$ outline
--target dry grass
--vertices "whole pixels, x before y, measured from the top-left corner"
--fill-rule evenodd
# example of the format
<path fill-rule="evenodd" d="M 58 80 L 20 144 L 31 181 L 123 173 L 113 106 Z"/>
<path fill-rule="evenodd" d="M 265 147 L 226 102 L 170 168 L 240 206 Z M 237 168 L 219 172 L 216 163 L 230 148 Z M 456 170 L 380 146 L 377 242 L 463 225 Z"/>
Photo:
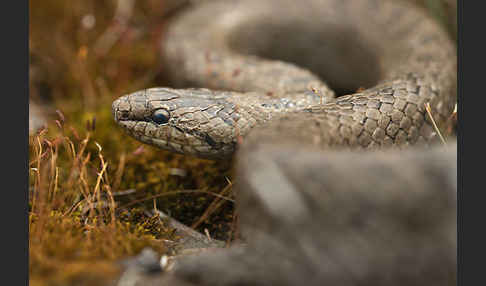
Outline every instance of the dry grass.
<path fill-rule="evenodd" d="M 233 220 L 231 202 L 206 211 L 222 189 L 228 190 L 226 177 L 230 176 L 229 165 L 171 154 L 141 144 L 123 133 L 114 123 L 110 108 L 112 100 L 125 93 L 146 87 L 164 85 L 158 51 L 167 12 L 163 1 L 153 0 L 137 2 L 130 13 L 116 13 L 118 1 L 101 1 L 91 0 L 71 2 L 49 0 L 30 2 L 30 97 L 39 102 L 46 102 L 53 107 L 47 129 L 29 138 L 29 268 L 31 285 L 106 285 L 119 271 L 117 262 L 123 258 L 137 253 L 146 246 L 150 246 L 162 254 L 167 251 L 163 239 L 174 240 L 173 232 L 155 215 L 151 215 L 155 198 L 157 209 L 167 212 L 187 225 L 199 222 L 199 230 L 208 229 L 213 237 L 226 239 Z M 110 40 L 109 34 L 118 35 Z"/>
<path fill-rule="evenodd" d="M 57 120 L 61 133 L 49 138 L 46 129 L 30 139 L 30 175 L 29 250 L 30 254 L 29 265 L 31 285 L 58 284 L 73 284 L 82 277 L 82 281 L 97 281 L 102 285 L 118 271 L 113 260 L 135 253 L 145 246 L 149 244 L 162 250 L 164 245 L 146 228 L 136 221 L 124 223 L 115 216 L 116 204 L 111 189 L 110 178 L 107 173 L 108 164 L 103 157 L 101 145 L 90 139 L 92 133 L 87 131 L 85 137 L 77 139 L 64 135 L 64 122 Z M 92 145 L 96 146 L 97 150 L 93 150 Z"/>
<path fill-rule="evenodd" d="M 150 213 L 155 199 L 157 209 L 168 212 L 182 222 L 203 232 L 208 228 L 213 238 L 228 239 L 236 232 L 231 199 L 232 185 L 227 178 L 231 178 L 230 164 L 184 157 L 145 146 L 125 135 L 113 122 L 110 109 L 112 100 L 125 93 L 152 86 L 161 86 L 166 83 L 158 55 L 159 43 L 163 38 L 166 16 L 170 14 L 169 7 L 159 0 L 135 1 L 64 1 L 46 0 L 42 1 L 30 1 L 30 97 L 39 102 L 46 102 L 53 107 L 47 129 L 29 138 L 29 268 L 31 285 L 107 285 L 119 272 L 117 261 L 140 251 L 144 246 L 151 246 L 161 254 L 167 251 L 163 239 L 176 239 L 160 218 Z M 120 2 L 126 2 L 129 6 L 119 7 Z"/>
<path fill-rule="evenodd" d="M 32 285 L 75 285 L 89 281 L 103 285 L 118 273 L 116 261 L 139 252 L 143 247 L 150 246 L 162 254 L 167 251 L 163 240 L 177 240 L 168 225 L 151 211 L 156 198 L 158 209 L 169 210 L 186 224 L 199 223 L 201 231 L 208 227 L 216 236 L 220 227 L 220 238 L 231 226 L 231 203 L 225 204 L 230 208 L 218 214 L 213 202 L 218 202 L 221 211 L 221 202 L 232 201 L 224 196 L 231 188 L 227 184 L 224 171 L 217 168 L 214 163 L 194 159 L 185 161 L 183 156 L 158 156 L 159 150 L 143 150 L 136 141 L 131 152 L 107 156 L 102 142 L 106 142 L 99 127 L 93 128 L 93 119 L 86 124 L 89 128 L 81 131 L 76 127 L 62 120 L 60 115 L 48 128 L 29 138 L 30 153 L 29 248 L 30 277 Z M 199 170 L 182 178 L 170 174 L 174 164 L 179 168 Z M 225 181 L 225 187 L 219 187 L 218 178 Z M 194 175 L 200 182 L 191 181 Z M 225 220 L 217 216 L 227 214 Z M 225 193 L 217 194 L 222 188 Z M 196 190 L 182 190 L 189 187 Z"/>

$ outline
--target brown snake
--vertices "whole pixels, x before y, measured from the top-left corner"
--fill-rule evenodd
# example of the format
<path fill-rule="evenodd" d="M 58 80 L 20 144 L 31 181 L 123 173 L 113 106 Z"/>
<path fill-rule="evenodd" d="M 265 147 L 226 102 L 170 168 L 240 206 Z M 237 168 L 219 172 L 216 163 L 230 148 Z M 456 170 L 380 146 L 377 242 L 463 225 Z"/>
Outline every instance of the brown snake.
<path fill-rule="evenodd" d="M 390 270 L 389 275 L 353 266 L 360 258 L 348 261 L 346 252 L 330 253 L 327 242 L 333 239 L 320 233 L 333 234 L 331 223 L 329 231 L 313 229 L 307 222 L 329 221 L 329 201 L 347 206 L 346 199 L 333 199 L 326 188 L 334 178 L 323 174 L 333 171 L 331 160 L 348 160 L 334 177 L 347 187 L 342 190 L 345 194 L 368 193 L 375 201 L 365 196 L 357 203 L 364 211 L 355 215 L 379 221 L 380 216 L 363 207 L 363 203 L 391 213 L 400 209 L 400 219 L 413 216 L 413 207 L 402 209 L 397 201 L 408 192 L 414 194 L 411 205 L 423 206 L 431 201 L 424 190 L 434 191 L 447 223 L 443 230 L 449 235 L 455 225 L 449 215 L 455 211 L 454 144 L 444 151 L 439 148 L 401 151 L 394 149 L 385 153 L 361 150 L 413 145 L 432 142 L 438 138 L 424 106 L 429 105 L 432 116 L 441 127 L 450 115 L 456 102 L 456 48 L 440 26 L 414 6 L 400 1 L 368 0 L 253 1 L 209 1 L 186 11 L 172 22 L 164 42 L 162 54 L 175 87 L 204 87 L 196 89 L 153 88 L 135 92 L 117 99 L 112 106 L 116 122 L 132 136 L 143 142 L 176 152 L 214 159 L 231 156 L 237 151 L 240 186 L 242 226 L 252 239 L 260 238 L 249 247 L 258 250 L 251 255 L 232 250 L 186 263 L 178 273 L 187 281 L 217 285 L 298 284 L 286 275 L 292 271 L 285 262 L 295 266 L 302 256 L 307 257 L 307 266 L 319 260 L 328 262 L 329 269 L 307 273 L 308 269 L 294 268 L 296 277 L 317 276 L 307 282 L 317 285 L 323 281 L 333 285 L 391 285 L 427 285 L 431 282 L 452 283 L 456 280 L 448 262 L 453 260 L 447 248 L 454 245 L 453 239 L 446 241 L 435 255 L 447 257 L 445 270 L 441 272 L 436 260 L 427 256 L 423 266 L 440 276 L 428 280 L 414 272 Z M 218 283 L 218 266 L 230 265 L 251 272 L 250 264 L 266 260 L 266 267 L 278 272 L 270 282 L 261 282 L 266 276 L 228 276 Z M 331 265 L 341 258 L 355 280 L 337 275 Z M 354 249 L 359 253 L 382 266 L 393 262 L 361 249 Z M 279 253 L 284 247 L 279 244 L 299 249 L 295 257 Z M 399 246 L 390 243 L 391 257 L 405 257 Z M 359 187 L 348 183 L 345 175 L 370 184 Z M 302 237 L 286 236 L 284 230 L 291 231 L 291 227 L 301 230 Z M 404 243 L 416 251 L 422 248 L 408 241 Z M 305 235 L 305 231 L 321 239 L 317 242 Z M 272 264 L 280 255 L 284 256 L 281 264 Z M 422 176 L 417 170 L 429 172 L 431 176 Z M 205 268 L 205 274 L 195 274 L 197 269 Z M 374 166 L 378 170 L 368 171 L 368 166 Z M 440 220 L 433 217 L 430 226 Z M 342 222 L 347 228 L 355 224 Z"/>
<path fill-rule="evenodd" d="M 116 121 L 133 136 L 143 142 L 177 152 L 211 158 L 225 157 L 233 153 L 239 137 L 245 138 L 249 131 L 254 129 L 252 137 L 258 140 L 275 140 L 286 142 L 292 137 L 324 149 L 331 146 L 370 147 L 410 144 L 431 139 L 435 133 L 427 118 L 424 104 L 429 103 L 435 120 L 440 126 L 451 113 L 455 104 L 456 74 L 456 50 L 446 33 L 432 20 L 419 11 L 392 1 L 307 1 L 307 6 L 294 1 L 279 1 L 278 8 L 273 1 L 223 1 L 200 6 L 177 19 L 171 26 L 164 49 L 167 66 L 178 85 L 207 87 L 222 91 L 199 89 L 182 90 L 163 88 L 148 89 L 122 97 L 114 102 L 113 109 Z M 370 87 L 360 92 L 335 98 L 333 93 L 315 74 L 319 75 L 342 94 L 363 87 Z M 280 59 L 299 63 L 315 73 L 290 63 L 267 58 Z M 207 17 L 215 13 L 220 17 Z"/>

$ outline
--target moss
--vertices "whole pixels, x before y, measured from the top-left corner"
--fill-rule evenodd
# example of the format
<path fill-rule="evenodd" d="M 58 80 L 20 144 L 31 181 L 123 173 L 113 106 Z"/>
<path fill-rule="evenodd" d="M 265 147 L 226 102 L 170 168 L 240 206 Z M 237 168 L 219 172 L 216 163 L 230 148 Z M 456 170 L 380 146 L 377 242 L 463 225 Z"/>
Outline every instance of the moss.
<path fill-rule="evenodd" d="M 117 262 L 122 258 L 137 254 L 143 247 L 150 246 L 161 254 L 167 252 L 164 240 L 175 240 L 174 231 L 156 215 L 151 215 L 155 203 L 155 208 L 168 212 L 190 226 L 201 216 L 214 198 L 204 193 L 186 191 L 191 190 L 203 190 L 216 193 L 227 185 L 225 177 L 229 175 L 229 165 L 171 154 L 146 146 L 131 139 L 116 127 L 107 108 L 108 104 L 101 104 L 99 110 L 88 112 L 75 108 L 77 104 L 70 104 L 70 99 L 63 99 L 61 104 L 69 109 L 49 122 L 48 128 L 29 138 L 30 160 L 30 174 L 29 178 L 30 196 L 29 270 L 32 285 L 75 285 L 96 281 L 102 286 L 119 273 Z M 222 217 L 211 216 L 215 222 L 200 226 L 200 231 L 206 226 L 212 233 L 219 232 L 215 237 L 225 237 L 224 229 L 217 225 L 231 223 L 232 205 L 228 205 L 224 210 L 228 215 Z M 183 177 L 172 175 L 172 168 L 184 169 L 188 173 Z M 108 98 L 99 101 L 108 103 Z M 123 194 L 127 190 L 135 191 Z"/>
<path fill-rule="evenodd" d="M 112 100 L 123 94 L 146 87 L 166 85 L 158 51 L 162 39 L 166 12 L 164 1 L 138 1 L 123 33 L 104 53 L 98 48 L 103 35 L 120 28 L 114 18 L 117 2 L 89 0 L 73 2 L 47 0 L 43 1 L 30 1 L 30 97 L 35 100 L 45 102 L 54 107 L 46 130 L 29 138 L 29 261 L 30 285 L 105 285 L 119 274 L 118 261 L 139 252 L 143 247 L 150 246 L 162 254 L 168 250 L 163 241 L 175 239 L 172 231 L 159 217 L 150 214 L 154 207 L 168 213 L 187 225 L 196 225 L 200 232 L 207 228 L 214 237 L 224 239 L 228 238 L 233 218 L 233 205 L 212 195 L 224 191 L 223 196 L 232 196 L 228 180 L 232 178 L 231 162 L 214 162 L 172 154 L 142 144 L 126 135 L 113 121 L 110 108 Z M 95 26 L 88 28 L 82 25 L 86 16 L 94 16 Z M 183 176 L 173 170 L 185 170 Z M 63 114 L 55 114 L 54 109 L 59 109 Z"/>
<path fill-rule="evenodd" d="M 170 213 L 181 221 L 190 225 L 203 213 L 214 197 L 199 193 L 177 193 L 182 190 L 203 190 L 217 193 L 227 185 L 225 177 L 229 175 L 229 165 L 171 154 L 142 144 L 132 139 L 116 126 L 111 116 L 111 96 L 99 97 L 97 107 L 88 111 L 77 97 L 55 98 L 54 103 L 62 112 L 53 116 L 45 130 L 29 138 L 29 175 L 30 197 L 29 268 L 31 285 L 104 285 L 119 274 L 118 260 L 137 254 L 143 247 L 150 246 L 161 254 L 167 252 L 164 239 L 174 240 L 173 231 L 157 216 L 149 215 L 156 202 L 156 208 Z M 185 177 L 172 175 L 172 168 L 187 170 Z M 123 196 L 116 194 L 128 190 L 136 190 Z M 206 226 L 211 232 L 218 231 L 217 222 L 212 229 Z M 224 210 L 232 214 L 232 205 Z M 225 216 L 227 224 L 231 221 Z"/>
<path fill-rule="evenodd" d="M 105 285 L 118 274 L 120 270 L 116 261 L 128 255 L 134 255 L 146 246 L 150 246 L 162 253 L 166 251 L 164 244 L 157 240 L 145 223 L 129 222 L 124 223 L 118 220 L 113 225 L 104 224 L 94 225 L 84 223 L 80 216 L 75 214 L 65 215 L 58 211 L 53 211 L 41 219 L 35 215 L 30 216 L 29 267 L 31 285 L 84 285 L 89 281 L 90 285 Z"/>

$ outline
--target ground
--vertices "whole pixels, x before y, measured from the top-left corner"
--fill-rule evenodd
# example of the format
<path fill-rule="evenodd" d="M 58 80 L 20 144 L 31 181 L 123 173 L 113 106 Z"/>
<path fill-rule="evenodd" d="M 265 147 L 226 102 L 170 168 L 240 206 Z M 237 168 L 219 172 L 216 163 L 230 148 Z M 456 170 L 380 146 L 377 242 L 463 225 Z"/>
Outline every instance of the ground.
<path fill-rule="evenodd" d="M 124 94 L 147 87 L 167 85 L 158 51 L 168 19 L 177 9 L 176 1 L 149 0 L 136 2 L 119 0 L 105 1 L 88 0 L 80 1 L 46 1 L 30 1 L 29 59 L 30 98 L 40 104 L 48 107 L 48 126 L 29 138 L 29 261 L 30 285 L 106 285 L 119 274 L 119 260 L 136 254 L 148 245 L 161 254 L 166 253 L 168 248 L 164 240 L 176 240 L 172 230 L 155 214 L 154 209 L 163 211 L 200 231 L 207 229 L 214 238 L 230 240 L 236 231 L 232 187 L 235 179 L 232 175 L 231 162 L 209 161 L 173 154 L 142 144 L 130 138 L 113 121 L 110 108 L 112 100 Z M 436 3 L 441 0 L 419 1 L 430 9 L 455 36 L 455 24 Z"/>

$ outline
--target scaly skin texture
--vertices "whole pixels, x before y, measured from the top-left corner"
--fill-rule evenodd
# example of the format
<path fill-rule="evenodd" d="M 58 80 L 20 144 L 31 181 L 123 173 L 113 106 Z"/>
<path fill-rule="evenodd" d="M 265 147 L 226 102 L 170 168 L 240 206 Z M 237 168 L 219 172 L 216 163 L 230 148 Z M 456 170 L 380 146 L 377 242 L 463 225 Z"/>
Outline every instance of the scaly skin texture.
<path fill-rule="evenodd" d="M 227 286 L 256 285 L 282 285 L 401 286 L 456 285 L 457 224 L 456 219 L 457 186 L 456 177 L 456 144 L 445 147 L 427 148 L 415 148 L 398 152 L 394 150 L 362 152 L 356 151 L 336 151 L 322 152 L 313 148 L 297 149 L 293 146 L 257 144 L 247 156 L 238 159 L 239 181 L 237 193 L 240 227 L 248 242 L 246 248 L 238 247 L 209 251 L 199 255 L 182 257 L 177 261 L 171 274 L 165 273 L 145 277 L 135 285 L 223 285 Z"/>
<path fill-rule="evenodd" d="M 176 87 L 204 87 L 200 89 L 155 88 L 139 91 L 119 98 L 113 104 L 114 119 L 131 135 L 143 142 L 180 153 L 215 159 L 231 156 L 237 151 L 238 203 L 242 231 L 249 245 L 182 258 L 173 273 L 155 278 L 154 285 L 455 285 L 455 204 L 456 198 L 455 145 L 433 149 L 389 150 L 383 147 L 398 147 L 431 142 L 437 138 L 425 110 L 425 104 L 430 104 L 432 115 L 440 127 L 451 114 L 456 100 L 456 50 L 445 32 L 422 11 L 399 1 L 371 0 L 311 0 L 306 2 L 286 0 L 251 1 L 207 1 L 188 10 L 171 22 L 162 51 L 168 70 Z"/>
<path fill-rule="evenodd" d="M 323 149 L 331 147 L 373 148 L 393 145 L 397 146 L 429 141 L 435 133 L 427 117 L 424 104 L 429 103 L 435 120 L 440 126 L 451 113 L 455 104 L 456 74 L 456 51 L 447 34 L 421 11 L 399 1 L 309 1 L 305 6 L 292 1 L 247 1 L 212 1 L 188 11 L 173 22 L 166 38 L 163 53 L 175 84 L 182 86 L 203 87 L 232 92 L 220 92 L 204 89 L 195 90 L 149 89 L 122 97 L 113 103 L 114 119 L 134 137 L 146 143 L 176 152 L 208 158 L 223 158 L 232 155 L 238 142 L 254 130 L 248 139 L 288 141 L 282 136 L 299 138 Z M 314 73 L 320 75 L 341 93 L 367 86 L 363 91 L 334 99 L 334 93 Z M 165 124 L 156 124 L 151 115 L 158 109 L 166 110 L 169 118 Z M 315 73 L 283 61 L 263 59 L 272 57 L 304 64 Z"/>

